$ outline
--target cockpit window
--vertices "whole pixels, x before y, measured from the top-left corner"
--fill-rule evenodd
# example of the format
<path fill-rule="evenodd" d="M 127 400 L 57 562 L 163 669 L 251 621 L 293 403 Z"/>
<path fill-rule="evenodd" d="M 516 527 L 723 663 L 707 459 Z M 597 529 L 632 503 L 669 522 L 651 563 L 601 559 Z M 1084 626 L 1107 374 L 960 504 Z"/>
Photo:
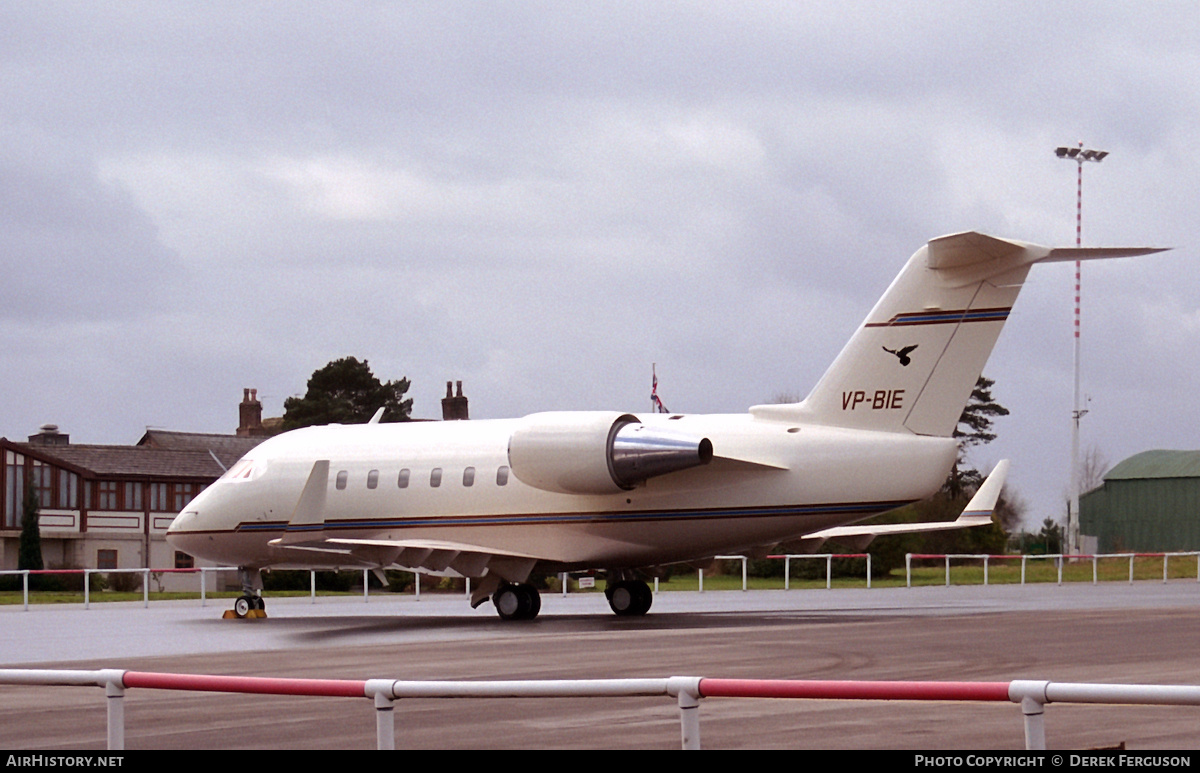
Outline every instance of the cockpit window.
<path fill-rule="evenodd" d="M 220 478 L 222 480 L 248 480 L 258 477 L 262 472 L 265 467 L 263 464 L 256 464 L 253 459 L 243 458 L 226 471 Z"/>

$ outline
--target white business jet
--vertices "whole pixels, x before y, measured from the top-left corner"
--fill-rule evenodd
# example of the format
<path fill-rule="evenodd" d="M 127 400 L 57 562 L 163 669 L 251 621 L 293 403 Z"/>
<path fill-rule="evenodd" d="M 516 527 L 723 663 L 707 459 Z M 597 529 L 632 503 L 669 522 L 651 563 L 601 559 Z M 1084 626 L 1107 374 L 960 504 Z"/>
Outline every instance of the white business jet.
<path fill-rule="evenodd" d="M 399 568 L 471 578 L 473 607 L 490 599 L 503 619 L 532 619 L 542 606 L 530 573 L 602 570 L 610 607 L 619 615 L 643 615 L 651 606 L 652 594 L 644 579 L 666 564 L 700 562 L 719 554 L 763 551 L 785 542 L 788 550 L 814 550 L 833 537 L 861 549 L 877 534 L 961 528 L 989 523 L 1008 465 L 999 463 L 957 521 L 886 526 L 851 525 L 935 493 L 957 459 L 953 430 L 1033 263 L 1135 256 L 1160 251 L 1152 248 L 1050 248 L 968 232 L 933 239 L 915 253 L 806 399 L 798 403 L 753 406 L 743 415 L 704 415 L 610 412 L 546 412 L 517 419 L 398 423 L 317 426 L 288 432 L 263 442 L 188 505 L 168 529 L 167 540 L 180 551 L 240 569 L 244 594 L 234 605 L 239 616 L 262 607 L 262 568 Z"/>

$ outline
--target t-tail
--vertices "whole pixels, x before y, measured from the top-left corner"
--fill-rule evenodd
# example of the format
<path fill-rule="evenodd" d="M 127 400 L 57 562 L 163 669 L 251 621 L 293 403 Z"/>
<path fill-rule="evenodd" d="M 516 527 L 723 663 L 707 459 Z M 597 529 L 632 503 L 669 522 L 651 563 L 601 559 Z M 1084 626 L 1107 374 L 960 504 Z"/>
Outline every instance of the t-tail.
<path fill-rule="evenodd" d="M 947 437 L 951 436 L 1033 263 L 1139 256 L 1162 251 L 1158 248 L 1051 248 L 969 232 L 934 238 L 914 254 L 807 398 L 798 404 L 752 407 L 754 415 L 793 419 L 829 426 Z"/>

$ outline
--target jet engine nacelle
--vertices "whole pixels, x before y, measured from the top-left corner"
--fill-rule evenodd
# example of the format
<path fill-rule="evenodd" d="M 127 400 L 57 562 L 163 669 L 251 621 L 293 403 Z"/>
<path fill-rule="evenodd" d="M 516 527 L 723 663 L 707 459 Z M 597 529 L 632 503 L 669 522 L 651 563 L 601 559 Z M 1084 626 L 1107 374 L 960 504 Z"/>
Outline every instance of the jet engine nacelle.
<path fill-rule="evenodd" d="M 613 412 L 548 412 L 526 416 L 510 438 L 508 453 L 511 471 L 523 483 L 548 491 L 577 494 L 610 494 L 630 489 L 649 478 L 706 464 L 713 458 L 710 440 L 647 427 L 632 415 Z"/>

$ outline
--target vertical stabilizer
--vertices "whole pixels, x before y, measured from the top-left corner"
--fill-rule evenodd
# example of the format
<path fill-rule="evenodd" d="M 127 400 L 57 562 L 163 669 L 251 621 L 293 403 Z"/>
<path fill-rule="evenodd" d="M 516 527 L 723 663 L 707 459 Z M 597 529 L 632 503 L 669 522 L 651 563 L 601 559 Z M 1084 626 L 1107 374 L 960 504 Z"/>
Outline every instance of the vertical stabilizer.
<path fill-rule="evenodd" d="M 932 239 L 911 258 L 807 398 L 799 404 L 783 406 L 757 406 L 751 409 L 755 415 L 799 420 L 823 425 L 950 437 L 973 388 L 987 361 L 1033 262 L 1134 256 L 1160 251 L 1152 248 L 1114 248 L 1054 249 L 968 232 Z"/>

